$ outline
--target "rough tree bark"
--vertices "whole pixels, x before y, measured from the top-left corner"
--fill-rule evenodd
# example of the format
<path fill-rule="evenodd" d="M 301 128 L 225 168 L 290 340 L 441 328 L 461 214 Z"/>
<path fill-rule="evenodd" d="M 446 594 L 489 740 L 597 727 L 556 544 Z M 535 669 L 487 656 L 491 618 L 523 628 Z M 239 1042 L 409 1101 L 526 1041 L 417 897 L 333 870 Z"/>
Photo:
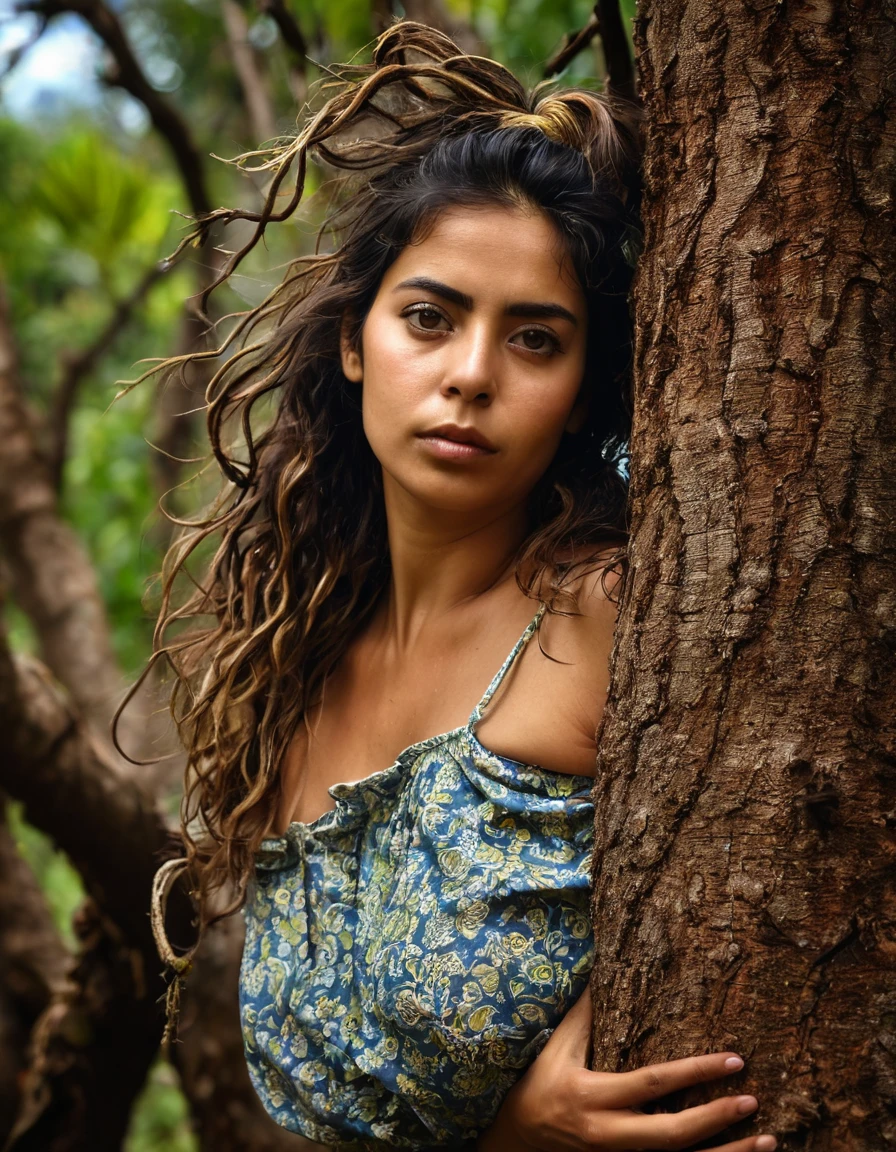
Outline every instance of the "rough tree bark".
<path fill-rule="evenodd" d="M 601 733 L 595 856 L 594 1067 L 613 1070 L 693 1052 L 734 1049 L 748 1060 L 735 1088 L 755 1092 L 762 1103 L 756 1130 L 776 1132 L 780 1149 L 880 1152 L 896 1144 L 896 881 L 894 736 L 896 605 L 896 363 L 896 244 L 892 185 L 896 162 L 896 11 L 883 0 L 747 5 L 727 0 L 644 0 L 636 21 L 642 96 L 646 108 L 645 243 L 636 285 L 636 390 L 632 469 L 632 567 L 620 611 L 613 678 Z"/>
<path fill-rule="evenodd" d="M 4 928 L 0 936 L 0 1140 L 11 1130 L 19 1105 L 20 1085 L 27 1066 L 25 1055 L 33 1026 L 52 998 L 63 990 L 70 958 L 53 924 L 49 909 L 33 874 L 21 857 L 5 822 L 6 799 L 0 796 L 0 906 Z"/>
<path fill-rule="evenodd" d="M 40 451 L 34 425 L 36 418 L 29 413 L 18 369 L 18 356 L 6 301 L 5 286 L 0 282 L 0 473 L 0 545 L 13 596 L 33 624 L 44 661 L 67 688 L 99 741 L 112 751 L 109 720 L 127 685 L 114 657 L 110 631 L 96 575 L 81 541 L 59 514 L 57 495 L 49 468 Z M 146 694 L 121 726 L 124 748 L 143 750 L 147 727 L 153 725 L 152 710 L 156 703 Z M 123 773 L 129 772 L 125 761 L 113 754 Z M 152 734 L 163 735 L 162 724 L 156 720 Z"/>
<path fill-rule="evenodd" d="M 75 919 L 81 950 L 65 982 L 54 979 L 62 961 L 46 953 L 41 971 L 49 999 L 43 1006 L 33 955 L 39 943 L 34 917 L 41 907 L 30 901 L 30 934 L 12 931 L 29 917 L 11 895 L 0 885 L 3 925 L 0 970 L 18 976 L 7 986 L 16 999 L 0 1006 L 0 1032 L 17 1044 L 16 1023 L 30 1002 L 43 1010 L 33 1030 L 15 1123 L 5 1150 L 19 1152 L 119 1152 L 134 1099 L 157 1052 L 163 1023 L 161 1004 L 165 986 L 149 922 L 149 892 L 156 867 L 170 850 L 168 828 L 152 800 L 110 764 L 42 666 L 28 656 L 12 659 L 0 635 L 0 724 L 5 736 L 2 778 L 11 795 L 24 803 L 26 818 L 49 833 L 76 865 L 91 898 Z M 217 1152 L 277 1152 L 296 1141 L 268 1117 L 250 1084 L 243 1054 L 235 1001 L 240 952 L 239 921 L 210 933 L 192 974 L 198 989 L 176 1058 L 202 1147 Z M 192 908 L 176 888 L 169 903 L 169 933 L 177 947 L 190 943 Z M 11 1048 L 8 1058 L 12 1075 L 19 1047 Z"/>
<path fill-rule="evenodd" d="M 7 1146 L 15 1152 L 117 1151 L 127 1127 L 131 1105 L 158 1050 L 163 1015 L 157 1002 L 166 990 L 147 914 L 152 877 L 159 862 L 171 853 L 170 832 L 152 800 L 135 783 L 120 774 L 42 666 L 31 657 L 12 658 L 0 634 L 0 724 L 4 733 L 2 777 L 6 790 L 24 804 L 26 819 L 49 833 L 77 867 L 90 897 L 74 923 L 82 947 L 67 981 L 48 983 L 49 999 L 32 1033 L 27 1071 L 22 1082 L 21 1105 Z M 178 942 L 189 942 L 191 908 L 180 893 L 171 911 Z M 10 893 L 0 891 L 4 916 L 4 951 L 15 945 L 12 936 L 14 906 Z"/>

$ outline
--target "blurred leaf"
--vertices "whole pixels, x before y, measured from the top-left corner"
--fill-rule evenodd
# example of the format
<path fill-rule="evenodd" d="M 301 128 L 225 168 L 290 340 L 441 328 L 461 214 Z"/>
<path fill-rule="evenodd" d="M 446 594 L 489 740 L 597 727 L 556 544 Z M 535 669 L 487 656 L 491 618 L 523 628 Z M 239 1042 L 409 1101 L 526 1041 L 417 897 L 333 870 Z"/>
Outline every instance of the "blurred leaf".
<path fill-rule="evenodd" d="M 77 946 L 72 927 L 73 914 L 86 896 L 78 873 L 63 852 L 56 849 L 50 838 L 24 820 L 22 804 L 10 800 L 7 810 L 10 830 L 19 851 L 33 872 L 44 893 L 56 927 L 67 946 L 72 950 Z"/>
<path fill-rule="evenodd" d="M 147 251 L 148 261 L 156 257 L 161 240 L 168 228 L 167 207 L 170 202 L 170 188 L 160 184 L 142 164 L 122 155 L 94 133 L 81 132 L 58 141 L 48 153 L 32 190 L 33 207 L 58 225 L 64 242 L 93 258 L 101 270 L 108 273 L 129 247 Z"/>
<path fill-rule="evenodd" d="M 153 1066 L 144 1089 L 136 1103 L 129 1130 L 123 1146 L 124 1152 L 199 1152 L 199 1142 L 192 1129 L 187 1102 L 181 1093 L 177 1073 L 170 1063 L 160 1057 Z"/>

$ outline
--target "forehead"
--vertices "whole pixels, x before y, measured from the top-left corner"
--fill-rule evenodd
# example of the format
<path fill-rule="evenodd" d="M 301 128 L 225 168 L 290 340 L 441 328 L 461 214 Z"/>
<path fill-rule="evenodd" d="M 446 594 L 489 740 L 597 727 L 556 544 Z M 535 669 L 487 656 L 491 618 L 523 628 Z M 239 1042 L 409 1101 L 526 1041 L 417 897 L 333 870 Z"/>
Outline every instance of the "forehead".
<path fill-rule="evenodd" d="M 419 238 L 404 248 L 388 270 L 382 286 L 387 289 L 410 275 L 427 275 L 469 294 L 477 301 L 499 296 L 504 302 L 516 299 L 551 299 L 577 313 L 585 312 L 584 297 L 562 237 L 550 219 L 542 212 L 516 207 L 451 207 L 440 212 Z"/>

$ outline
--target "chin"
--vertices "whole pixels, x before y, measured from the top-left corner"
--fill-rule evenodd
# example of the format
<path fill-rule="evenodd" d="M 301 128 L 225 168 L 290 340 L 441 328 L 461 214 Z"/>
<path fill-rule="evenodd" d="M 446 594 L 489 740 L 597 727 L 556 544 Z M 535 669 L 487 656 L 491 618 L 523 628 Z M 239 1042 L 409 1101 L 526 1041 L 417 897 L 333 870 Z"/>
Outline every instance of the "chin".
<path fill-rule="evenodd" d="M 423 478 L 418 475 L 411 477 L 402 477 L 389 470 L 390 479 L 416 502 L 431 509 L 436 513 L 479 515 L 487 513 L 491 510 L 506 509 L 509 505 L 526 499 L 525 493 L 520 494 L 496 491 L 494 485 L 487 486 L 480 481 L 475 483 L 471 478 L 438 474 Z"/>

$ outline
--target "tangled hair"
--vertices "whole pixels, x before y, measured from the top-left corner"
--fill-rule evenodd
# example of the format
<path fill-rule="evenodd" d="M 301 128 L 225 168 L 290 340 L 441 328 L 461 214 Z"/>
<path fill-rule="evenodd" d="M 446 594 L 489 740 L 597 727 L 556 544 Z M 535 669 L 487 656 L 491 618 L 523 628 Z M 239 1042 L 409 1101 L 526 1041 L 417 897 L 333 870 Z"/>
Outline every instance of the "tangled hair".
<path fill-rule="evenodd" d="M 164 654 L 175 672 L 170 706 L 188 757 L 182 815 L 186 860 L 203 927 L 242 905 L 256 850 L 275 819 L 279 800 L 278 768 L 297 725 L 320 698 L 323 684 L 387 584 L 390 573 L 380 467 L 363 434 L 359 397 L 343 376 L 339 344 L 343 317 L 352 317 L 350 340 L 358 342 L 366 315 L 391 262 L 450 206 L 507 205 L 545 212 L 563 241 L 587 299 L 589 320 L 585 385 L 589 398 L 586 425 L 576 436 L 566 434 L 548 471 L 530 496 L 530 531 L 517 557 L 517 579 L 525 593 L 556 603 L 573 570 L 609 537 L 624 543 L 626 488 L 622 466 L 630 426 L 629 377 L 631 346 L 628 294 L 637 235 L 637 111 L 631 106 L 582 89 L 528 95 L 513 75 L 492 60 L 463 54 L 446 36 L 414 22 L 398 22 L 377 40 L 371 64 L 343 67 L 321 89 L 327 100 L 293 140 L 240 159 L 274 175 L 261 212 L 221 210 L 199 219 L 184 243 L 204 240 L 218 225 L 239 219 L 255 222 L 254 233 L 221 274 L 220 284 L 261 238 L 268 223 L 290 217 L 302 199 L 309 153 L 339 174 L 332 182 L 332 209 L 315 253 L 291 262 L 284 279 L 259 306 L 239 317 L 227 345 L 236 348 L 207 385 L 207 419 L 211 448 L 226 482 L 212 509 L 172 546 L 163 564 L 161 608 L 149 666 Z M 218 546 L 195 590 L 181 607 L 172 607 L 172 584 L 192 552 L 210 536 Z M 204 616 L 216 622 L 164 642 L 164 631 L 179 620 Z M 260 433 L 253 425 L 252 406 L 273 396 L 272 416 Z M 222 435 L 229 420 L 241 431 L 243 462 Z M 223 356 L 218 349 L 168 361 L 161 368 Z M 282 209 L 284 181 L 295 170 L 295 185 Z"/>

